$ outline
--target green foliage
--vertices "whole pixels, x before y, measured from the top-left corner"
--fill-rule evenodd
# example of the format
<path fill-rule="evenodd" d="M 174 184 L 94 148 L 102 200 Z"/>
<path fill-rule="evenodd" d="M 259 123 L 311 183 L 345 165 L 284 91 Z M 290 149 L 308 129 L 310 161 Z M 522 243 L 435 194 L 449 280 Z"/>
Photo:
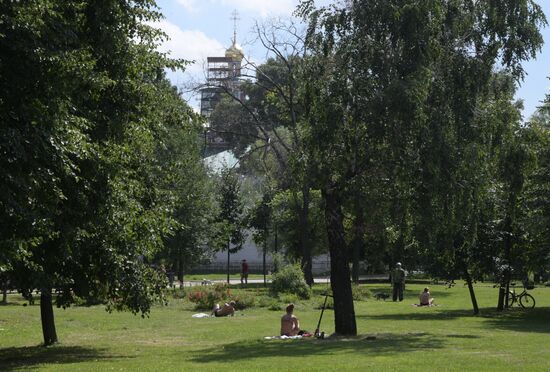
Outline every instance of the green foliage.
<path fill-rule="evenodd" d="M 277 302 L 273 302 L 268 306 L 268 310 L 273 311 L 279 311 L 283 310 L 283 306 L 279 303 Z"/>
<path fill-rule="evenodd" d="M 365 301 L 370 298 L 372 298 L 372 294 L 368 287 L 363 285 L 354 284 L 353 286 L 352 284 L 352 294 L 354 301 Z"/>
<path fill-rule="evenodd" d="M 325 305 L 325 302 L 324 297 L 320 298 L 322 299 L 317 300 L 317 301 L 314 307 L 316 309 L 322 310 L 323 308 L 333 310 L 334 308 L 334 299 L 331 297 L 328 298 Z"/>
<path fill-rule="evenodd" d="M 524 260 L 527 270 L 534 272 L 542 279 L 550 270 L 550 247 L 548 243 L 550 239 L 550 96 L 547 95 L 543 105 L 530 120 L 526 133 L 526 137 L 529 148 L 533 151 L 535 159 L 535 165 L 526 178 L 525 192 L 521 202 L 523 207 L 527 209 L 524 215 L 524 227 L 527 241 Z"/>
<path fill-rule="evenodd" d="M 522 62 L 534 56 L 543 43 L 539 29 L 547 23 L 540 7 L 530 0 L 493 2 L 489 1 L 380 1 L 362 0 L 315 10 L 314 1 L 302 1 L 298 12 L 309 21 L 307 44 L 310 54 L 302 70 L 300 92 L 304 107 L 308 110 L 300 129 L 307 157 L 300 157 L 301 163 L 311 169 L 312 185 L 322 191 L 325 206 L 331 222 L 328 227 L 330 253 L 348 251 L 349 240 L 342 239 L 346 231 L 344 212 L 346 207 L 357 216 L 382 214 L 372 229 L 385 246 L 390 238 L 393 260 L 407 259 L 421 261 L 431 270 L 470 276 L 470 271 L 487 271 L 487 257 L 492 257 L 491 246 L 479 243 L 478 231 L 488 232 L 491 218 L 484 212 L 494 191 L 507 185 L 519 186 L 527 157 L 508 139 L 519 120 L 519 111 L 512 103 L 514 82 L 523 77 Z M 352 312 L 345 262 L 332 259 L 331 263 L 340 278 L 335 312 L 336 318 Z M 494 173 L 499 157 L 508 152 L 509 168 L 518 176 L 505 182 Z M 499 238 L 521 234 L 521 229 L 515 223 L 497 227 Z M 369 196 L 365 204 L 357 207 L 357 191 Z M 499 194 L 494 196 L 505 202 L 510 195 Z M 503 68 L 504 74 L 494 74 L 497 68 Z M 344 324 L 353 325 L 353 321 L 346 319 Z M 345 332 L 354 333 L 351 325 Z M 512 178 L 513 172 L 503 172 Z"/>
<path fill-rule="evenodd" d="M 229 287 L 224 283 L 218 283 L 213 286 L 203 286 L 195 288 L 189 291 L 187 295 L 187 299 L 191 302 L 196 304 L 196 309 L 201 310 L 212 310 L 215 305 L 221 302 L 225 302 L 229 299 L 231 295 L 231 291 Z"/>
<path fill-rule="evenodd" d="M 281 293 L 283 294 L 279 294 L 279 299 L 282 306 L 284 309 L 286 306 L 286 305 L 291 303 L 295 304 L 302 298 L 298 295 L 293 293 Z"/>
<path fill-rule="evenodd" d="M 248 226 L 254 230 L 253 237 L 255 243 L 259 246 L 266 246 L 269 242 L 269 238 L 272 221 L 272 212 L 270 203 L 271 201 L 271 196 L 269 193 L 265 192 L 263 196 L 249 212 L 248 221 Z"/>
<path fill-rule="evenodd" d="M 187 298 L 187 291 L 183 288 L 174 288 L 174 289 L 170 291 L 171 297 L 174 299 L 183 299 Z"/>
<path fill-rule="evenodd" d="M 26 291 L 36 288 L 46 292 L 55 287 L 57 306 L 67 307 L 79 298 L 105 300 L 109 310 L 128 310 L 146 315 L 154 303 L 163 300 L 164 279 L 147 264 L 164 245 L 164 239 L 181 228 L 181 218 L 175 218 L 173 212 L 186 196 L 174 191 L 172 171 L 177 170 L 188 178 L 193 172 L 182 172 L 184 167 L 195 168 L 199 160 L 195 153 L 200 126 L 191 110 L 167 81 L 163 72 L 166 68 L 184 68 L 185 62 L 170 59 L 155 49 L 163 36 L 162 32 L 148 25 L 162 18 L 153 1 L 65 1 L 36 0 L 29 2 L 0 2 L 0 140 L 2 177 L 0 183 L 0 267 L 10 267 L 11 276 L 19 289 Z M 188 165 L 180 163 L 176 156 L 169 156 L 168 146 L 181 149 L 189 159 Z"/>
<path fill-rule="evenodd" d="M 277 299 L 270 296 L 262 296 L 258 299 L 257 303 L 259 307 L 268 308 L 271 310 L 272 308 L 276 308 L 276 310 L 280 310 L 281 308 L 281 302 Z"/>
<path fill-rule="evenodd" d="M 240 193 L 240 185 L 237 173 L 234 169 L 224 168 L 221 172 L 218 182 L 219 208 L 219 215 L 217 220 L 218 224 L 218 238 L 217 242 L 219 250 L 225 250 L 229 249 L 230 253 L 234 253 L 241 249 L 244 241 L 243 230 L 244 226 L 243 205 Z"/>
<path fill-rule="evenodd" d="M 275 273 L 279 272 L 286 262 L 284 257 L 283 254 L 277 252 L 272 254 L 272 261 L 273 269 L 273 273 Z"/>
<path fill-rule="evenodd" d="M 270 204 L 273 211 L 273 220 L 277 224 L 280 247 L 285 249 L 287 255 L 291 259 L 300 259 L 303 253 L 302 248 L 304 233 L 308 238 L 308 242 L 311 246 L 311 255 L 316 256 L 327 252 L 326 229 L 321 194 L 319 190 L 310 190 L 308 204 L 307 227 L 307 231 L 303 231 L 303 227 L 300 221 L 300 214 L 304 207 L 302 195 L 294 190 L 285 190 L 277 193 L 273 198 Z"/>
<path fill-rule="evenodd" d="M 284 267 L 272 275 L 272 281 L 270 285 L 270 291 L 276 295 L 285 293 L 295 295 L 303 299 L 307 299 L 311 297 L 311 290 L 304 280 L 303 274 L 299 264 L 291 264 Z M 285 302 L 293 302 L 291 301 L 282 301 Z"/>
<path fill-rule="evenodd" d="M 243 310 L 245 309 L 254 307 L 256 305 L 256 301 L 257 299 L 256 295 L 247 292 L 243 292 L 232 296 L 232 300 L 234 300 L 236 304 L 235 305 L 236 310 Z"/>

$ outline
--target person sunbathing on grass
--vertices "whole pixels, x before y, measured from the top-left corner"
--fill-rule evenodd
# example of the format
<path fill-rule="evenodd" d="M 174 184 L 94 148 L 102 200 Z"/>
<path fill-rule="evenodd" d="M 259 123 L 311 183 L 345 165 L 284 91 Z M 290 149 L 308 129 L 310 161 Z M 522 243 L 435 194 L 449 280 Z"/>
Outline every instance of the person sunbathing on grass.
<path fill-rule="evenodd" d="M 235 312 L 235 305 L 236 305 L 235 301 L 232 301 L 228 303 L 225 303 L 223 307 L 220 308 L 220 304 L 216 304 L 213 309 L 212 314 L 216 317 L 233 316 Z"/>
<path fill-rule="evenodd" d="M 432 306 L 433 304 L 434 298 L 431 298 L 430 295 L 429 288 L 427 287 L 425 287 L 423 292 L 421 293 L 419 297 L 420 301 L 420 305 L 418 306 Z"/>
<path fill-rule="evenodd" d="M 282 316 L 281 321 L 281 333 L 280 331 L 281 336 L 295 336 L 300 334 L 300 327 L 298 318 L 293 314 L 294 304 L 290 303 L 286 308 L 286 314 Z"/>

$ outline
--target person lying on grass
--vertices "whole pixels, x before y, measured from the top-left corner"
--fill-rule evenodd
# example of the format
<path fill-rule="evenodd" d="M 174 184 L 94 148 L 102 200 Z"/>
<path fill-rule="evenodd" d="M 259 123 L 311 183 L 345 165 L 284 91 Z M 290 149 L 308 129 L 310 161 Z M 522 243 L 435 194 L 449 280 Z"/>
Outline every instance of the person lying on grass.
<path fill-rule="evenodd" d="M 236 305 L 235 301 L 232 301 L 228 303 L 225 303 L 223 307 L 220 308 L 220 304 L 216 304 L 213 309 L 212 314 L 216 317 L 233 316 L 235 312 L 235 305 Z"/>
<path fill-rule="evenodd" d="M 420 305 L 418 306 L 432 306 L 433 304 L 434 298 L 431 298 L 430 295 L 429 288 L 427 287 L 425 287 L 423 292 L 421 293 L 419 297 L 420 301 Z"/>

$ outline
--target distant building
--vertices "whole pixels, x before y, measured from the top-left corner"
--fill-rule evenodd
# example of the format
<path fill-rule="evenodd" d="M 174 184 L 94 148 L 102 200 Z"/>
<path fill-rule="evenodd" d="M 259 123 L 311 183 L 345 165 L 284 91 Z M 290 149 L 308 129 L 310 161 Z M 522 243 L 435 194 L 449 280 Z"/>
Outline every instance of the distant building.
<path fill-rule="evenodd" d="M 200 114 L 208 118 L 211 114 L 217 104 L 222 98 L 225 93 L 242 99 L 244 94 L 240 91 L 242 62 L 244 58 L 244 54 L 236 40 L 236 22 L 238 19 L 236 10 L 231 18 L 234 22 L 234 27 L 232 44 L 225 52 L 225 56 L 211 57 L 207 57 L 207 80 L 205 86 L 201 91 L 201 103 Z"/>
<path fill-rule="evenodd" d="M 244 93 L 240 90 L 242 71 L 242 62 L 244 58 L 244 54 L 236 40 L 236 28 L 237 14 L 235 11 L 232 18 L 235 23 L 232 44 L 225 52 L 225 56 L 211 57 L 207 57 L 207 69 L 206 73 L 207 79 L 205 85 L 201 90 L 200 113 L 207 118 L 209 118 L 217 105 L 222 99 L 224 95 L 230 95 L 240 100 L 244 99 Z M 208 122 L 205 127 L 204 140 L 205 138 L 205 147 L 204 156 L 207 157 L 226 150 L 230 147 L 219 134 L 211 130 Z"/>

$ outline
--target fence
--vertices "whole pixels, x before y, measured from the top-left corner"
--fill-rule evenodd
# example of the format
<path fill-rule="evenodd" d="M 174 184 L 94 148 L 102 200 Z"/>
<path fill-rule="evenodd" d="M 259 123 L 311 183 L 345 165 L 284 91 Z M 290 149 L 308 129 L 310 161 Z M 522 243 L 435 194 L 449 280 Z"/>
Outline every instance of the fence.
<path fill-rule="evenodd" d="M 212 263 L 210 264 L 197 266 L 187 272 L 187 274 L 200 274 L 223 273 L 227 273 L 227 263 Z M 322 275 L 330 273 L 330 261 L 315 261 L 312 265 L 312 270 L 314 275 Z M 251 274 L 263 274 L 263 263 L 248 262 L 249 272 Z M 233 262 L 230 262 L 229 268 L 230 274 L 239 274 L 241 271 L 241 263 L 237 261 Z M 266 273 L 269 274 L 273 271 L 273 263 L 266 263 Z"/>

